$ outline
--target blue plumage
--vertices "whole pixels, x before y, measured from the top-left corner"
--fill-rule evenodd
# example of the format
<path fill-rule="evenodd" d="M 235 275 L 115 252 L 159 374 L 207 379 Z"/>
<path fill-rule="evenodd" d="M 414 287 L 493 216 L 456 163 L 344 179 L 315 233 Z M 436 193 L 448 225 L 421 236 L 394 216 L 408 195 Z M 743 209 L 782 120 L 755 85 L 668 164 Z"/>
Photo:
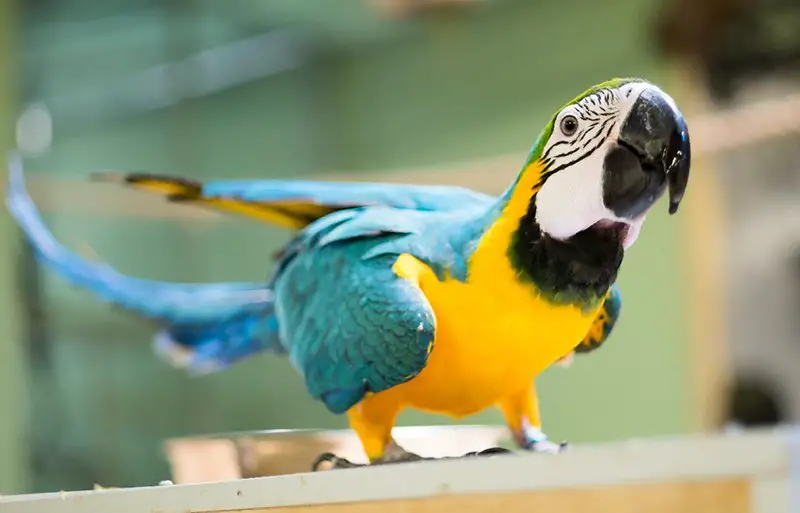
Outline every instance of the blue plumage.
<path fill-rule="evenodd" d="M 398 277 L 390 267 L 399 254 L 412 253 L 438 273 L 466 279 L 466 258 L 486 225 L 484 217 L 494 215 L 495 198 L 462 188 L 353 183 L 330 183 L 303 181 L 212 182 L 199 189 L 191 182 L 183 182 L 196 198 L 238 199 L 268 206 L 283 202 L 322 206 L 328 212 L 311 220 L 284 248 L 270 282 L 199 284 L 159 282 L 125 276 L 106 265 L 87 261 L 57 242 L 45 226 L 26 190 L 20 159 L 11 162 L 9 187 L 6 200 L 8 208 L 30 240 L 38 260 L 72 284 L 88 290 L 97 297 L 155 321 L 161 328 L 154 339 L 157 353 L 193 373 L 214 372 L 259 352 L 285 353 L 301 373 L 312 396 L 323 401 L 332 412 L 342 413 L 358 402 L 366 392 L 378 392 L 413 378 L 424 368 L 434 340 L 435 317 L 424 294 L 413 284 Z M 342 306 L 332 311 L 330 304 Z"/>
<path fill-rule="evenodd" d="M 20 159 L 13 161 L 6 201 L 12 214 L 28 236 L 40 261 L 64 278 L 98 296 L 159 323 L 156 349 L 192 372 L 212 372 L 259 352 L 283 352 L 300 372 L 311 395 L 336 413 L 346 412 L 371 463 L 418 459 L 397 445 L 390 434 L 398 413 L 407 406 L 458 417 L 498 405 L 519 448 L 544 452 L 561 451 L 542 432 L 534 378 L 554 362 L 569 360 L 575 352 L 591 352 L 603 344 L 620 316 L 621 295 L 614 284 L 626 249 L 635 241 L 646 211 L 668 190 L 671 214 L 676 211 L 688 184 L 690 153 L 685 121 L 670 97 L 646 80 L 616 79 L 592 87 L 557 111 L 542 131 L 516 180 L 497 198 L 459 187 L 386 184 L 269 180 L 198 182 L 181 178 L 142 173 L 114 174 L 123 184 L 163 195 L 169 200 L 232 212 L 297 231 L 278 255 L 275 271 L 265 283 L 184 284 L 158 282 L 124 276 L 105 265 L 89 263 L 59 244 L 47 230 L 25 190 Z M 352 464 L 333 457 L 334 466 L 347 467 Z"/>
<path fill-rule="evenodd" d="M 229 181 L 213 181 L 203 184 L 201 194 L 203 198 L 212 199 L 217 198 L 234 199 L 252 203 L 304 202 L 329 207 L 347 208 L 359 206 L 384 206 L 411 210 L 430 211 L 458 210 L 493 202 L 495 198 L 466 188 L 450 186 L 415 185 L 359 182 L 329 182 L 298 180 L 231 180 Z"/>
<path fill-rule="evenodd" d="M 273 315 L 273 293 L 262 283 L 232 283 L 204 284 L 160 282 L 124 276 L 105 264 L 89 262 L 60 244 L 47 229 L 28 194 L 23 179 L 21 161 L 12 158 L 6 203 L 9 210 L 27 236 L 39 261 L 55 271 L 70 283 L 89 291 L 100 300 L 115 304 L 155 321 L 163 328 L 156 337 L 156 346 L 159 354 L 168 355 L 177 364 L 193 372 L 204 372 L 228 365 L 254 352 L 264 350 L 284 350 L 278 342 L 277 322 Z"/>
<path fill-rule="evenodd" d="M 392 269 L 396 256 L 409 252 L 439 272 L 466 277 L 466 255 L 487 224 L 477 221 L 495 210 L 483 208 L 467 207 L 456 211 L 428 212 L 407 209 L 399 216 L 397 210 L 385 207 L 361 207 L 335 212 L 311 224 L 289 244 L 280 261 L 271 286 L 275 294 L 276 313 L 280 321 L 281 340 L 285 342 L 292 364 L 302 373 L 311 396 L 320 399 L 335 413 L 344 412 L 359 401 L 367 391 L 376 393 L 411 379 L 424 368 L 434 340 L 435 316 L 427 299 L 417 286 L 397 276 Z M 333 311 L 330 304 L 341 305 Z"/>

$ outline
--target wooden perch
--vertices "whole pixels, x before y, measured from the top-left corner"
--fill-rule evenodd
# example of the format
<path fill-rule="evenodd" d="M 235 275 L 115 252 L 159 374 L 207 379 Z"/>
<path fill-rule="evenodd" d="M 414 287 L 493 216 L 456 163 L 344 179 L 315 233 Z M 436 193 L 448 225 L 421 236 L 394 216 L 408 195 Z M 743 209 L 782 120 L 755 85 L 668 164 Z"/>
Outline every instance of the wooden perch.
<path fill-rule="evenodd" d="M 800 435 L 792 430 L 623 442 L 604 445 L 576 447 L 562 455 L 519 454 L 489 458 L 398 464 L 366 468 L 207 483 L 5 497 L 0 500 L 2 513 L 222 513 L 376 513 L 380 512 L 459 513 L 495 512 L 512 513 L 548 512 L 561 513 L 789 513 L 791 484 L 789 470 Z"/>

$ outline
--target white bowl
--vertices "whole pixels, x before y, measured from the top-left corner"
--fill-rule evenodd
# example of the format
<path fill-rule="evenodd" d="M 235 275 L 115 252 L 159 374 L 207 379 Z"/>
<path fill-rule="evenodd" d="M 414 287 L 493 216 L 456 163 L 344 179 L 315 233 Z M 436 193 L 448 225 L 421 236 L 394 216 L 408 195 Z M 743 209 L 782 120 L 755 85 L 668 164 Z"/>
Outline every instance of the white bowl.
<path fill-rule="evenodd" d="M 165 449 L 172 468 L 172 481 L 178 483 L 215 481 L 296 473 L 309 472 L 314 461 L 320 454 L 330 452 L 356 463 L 366 463 L 366 459 L 357 436 L 350 430 L 271 430 L 269 431 L 245 432 L 171 439 L 166 442 Z M 393 435 L 398 444 L 410 451 L 428 457 L 458 456 L 469 452 L 508 444 L 507 428 L 500 426 L 463 425 L 459 426 L 415 426 L 394 428 Z"/>

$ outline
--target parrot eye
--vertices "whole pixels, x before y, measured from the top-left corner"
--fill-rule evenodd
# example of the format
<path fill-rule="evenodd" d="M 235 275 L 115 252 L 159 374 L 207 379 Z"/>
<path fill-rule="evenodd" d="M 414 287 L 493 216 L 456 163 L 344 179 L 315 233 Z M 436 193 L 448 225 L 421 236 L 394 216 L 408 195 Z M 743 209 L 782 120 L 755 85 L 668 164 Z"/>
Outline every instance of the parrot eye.
<path fill-rule="evenodd" d="M 578 122 L 575 116 L 571 115 L 566 115 L 568 116 L 564 116 L 560 122 L 560 129 L 563 134 L 568 137 L 573 135 L 577 132 L 578 126 Z"/>

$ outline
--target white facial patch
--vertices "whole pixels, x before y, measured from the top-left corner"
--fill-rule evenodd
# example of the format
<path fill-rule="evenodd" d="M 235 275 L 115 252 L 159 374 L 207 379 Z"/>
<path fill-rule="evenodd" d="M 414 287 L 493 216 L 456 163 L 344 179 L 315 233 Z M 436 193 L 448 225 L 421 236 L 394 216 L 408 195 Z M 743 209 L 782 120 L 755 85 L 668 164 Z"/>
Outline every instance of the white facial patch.
<path fill-rule="evenodd" d="M 620 130 L 634 103 L 645 89 L 659 89 L 654 85 L 642 82 L 633 82 L 616 89 L 602 89 L 563 109 L 555 119 L 552 135 L 543 150 L 542 157 L 554 172 L 546 181 L 537 194 L 536 203 L 536 219 L 542 231 L 551 237 L 562 240 L 570 237 L 602 220 L 624 222 L 630 226 L 623 242 L 626 249 L 634 243 L 644 221 L 644 216 L 634 219 L 617 218 L 603 203 L 603 167 L 606 154 L 614 145 Z"/>

